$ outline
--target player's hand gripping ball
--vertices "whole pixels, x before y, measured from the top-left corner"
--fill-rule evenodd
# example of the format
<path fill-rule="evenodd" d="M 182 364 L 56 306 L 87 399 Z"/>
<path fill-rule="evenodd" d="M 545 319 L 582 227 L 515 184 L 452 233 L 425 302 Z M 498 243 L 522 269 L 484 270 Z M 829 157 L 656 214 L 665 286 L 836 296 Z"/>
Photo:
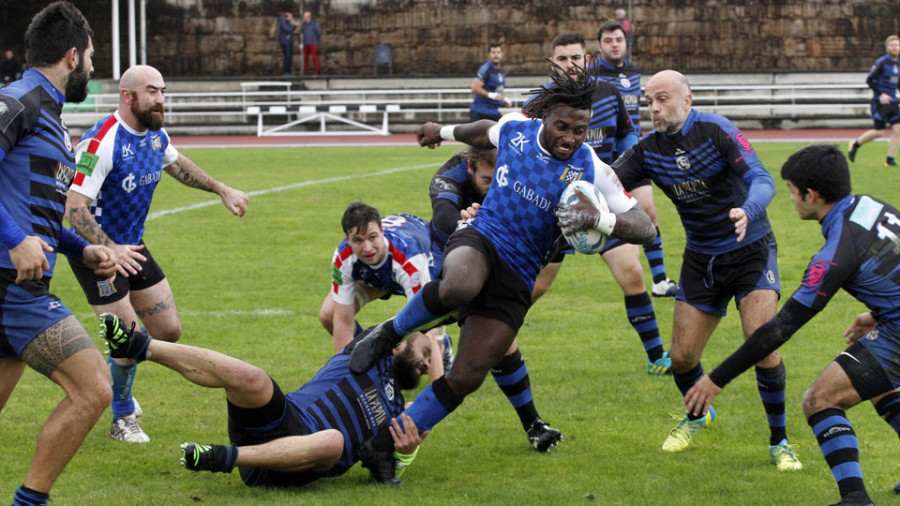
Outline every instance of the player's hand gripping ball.
<path fill-rule="evenodd" d="M 604 196 L 594 184 L 581 179 L 570 184 L 561 195 L 560 203 L 571 207 L 580 201 L 574 189 L 579 189 L 588 200 L 593 207 L 603 213 L 609 212 L 608 205 Z M 607 240 L 608 236 L 595 228 L 589 228 L 585 230 L 572 231 L 567 234 L 564 228 L 564 236 L 568 242 L 576 251 L 586 254 L 595 254 L 603 249 Z M 560 222 L 563 223 L 564 218 L 560 215 Z"/>

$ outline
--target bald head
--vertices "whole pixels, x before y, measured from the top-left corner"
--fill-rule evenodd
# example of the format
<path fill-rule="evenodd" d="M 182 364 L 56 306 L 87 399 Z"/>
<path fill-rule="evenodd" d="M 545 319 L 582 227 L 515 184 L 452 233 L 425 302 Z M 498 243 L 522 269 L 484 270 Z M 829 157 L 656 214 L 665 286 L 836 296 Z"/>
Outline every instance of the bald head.
<path fill-rule="evenodd" d="M 692 99 L 690 87 L 685 75 L 673 70 L 664 70 L 654 75 L 647 83 L 645 90 L 645 95 L 654 125 L 658 131 L 668 134 L 676 133 L 681 129 L 691 109 Z"/>
<path fill-rule="evenodd" d="M 137 131 L 154 130 L 161 130 L 163 123 L 163 114 L 164 94 L 166 87 L 161 73 L 155 68 L 145 65 L 139 65 L 127 69 L 122 75 L 119 85 L 120 102 L 118 110 L 119 114 L 128 125 Z"/>

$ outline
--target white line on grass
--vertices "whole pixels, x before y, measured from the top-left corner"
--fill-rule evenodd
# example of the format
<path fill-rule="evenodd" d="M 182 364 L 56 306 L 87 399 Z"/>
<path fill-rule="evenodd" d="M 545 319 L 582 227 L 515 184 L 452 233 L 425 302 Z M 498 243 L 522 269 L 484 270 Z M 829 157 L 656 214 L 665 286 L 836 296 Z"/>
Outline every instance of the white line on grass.
<path fill-rule="evenodd" d="M 278 308 L 265 308 L 267 309 L 243 310 L 236 309 L 213 311 L 201 311 L 185 310 L 179 311 L 180 315 L 189 316 L 218 317 L 243 316 L 292 316 L 294 313 L 290 310 Z"/>
<path fill-rule="evenodd" d="M 348 180 L 356 178 L 375 177 L 408 171 L 440 166 L 440 164 L 427 164 L 414 166 L 389 169 L 372 173 L 348 176 L 340 176 L 317 180 L 300 182 L 288 185 L 255 191 L 247 193 L 248 197 L 270 194 L 302 187 L 336 182 Z M 154 212 L 149 214 L 146 221 L 153 220 L 164 216 L 211 206 L 220 204 L 222 200 L 211 200 L 188 206 Z"/>

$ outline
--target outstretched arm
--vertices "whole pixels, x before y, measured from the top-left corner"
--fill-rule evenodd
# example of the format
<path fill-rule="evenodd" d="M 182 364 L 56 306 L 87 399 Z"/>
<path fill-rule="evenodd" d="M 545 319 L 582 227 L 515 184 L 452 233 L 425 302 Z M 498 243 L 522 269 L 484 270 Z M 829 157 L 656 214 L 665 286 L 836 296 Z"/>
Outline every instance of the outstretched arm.
<path fill-rule="evenodd" d="M 167 166 L 164 170 L 184 185 L 218 194 L 226 208 L 239 217 L 243 216 L 246 212 L 249 199 L 244 192 L 232 188 L 214 179 L 186 156 L 179 154 L 175 162 Z"/>
<path fill-rule="evenodd" d="M 421 126 L 417 132 L 417 140 L 420 146 L 426 146 L 432 149 L 440 145 L 443 140 L 456 140 L 472 146 L 487 149 L 495 147 L 489 138 L 488 133 L 489 129 L 496 124 L 493 120 L 480 120 L 475 122 L 457 125 L 449 125 L 445 126 L 437 123 L 429 122 Z"/>

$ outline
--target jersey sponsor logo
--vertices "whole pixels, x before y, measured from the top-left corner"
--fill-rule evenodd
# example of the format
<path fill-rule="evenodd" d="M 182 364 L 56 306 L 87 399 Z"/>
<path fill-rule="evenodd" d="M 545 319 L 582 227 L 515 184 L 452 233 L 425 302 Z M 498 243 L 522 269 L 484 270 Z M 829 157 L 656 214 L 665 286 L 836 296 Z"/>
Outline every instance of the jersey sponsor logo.
<path fill-rule="evenodd" d="M 128 159 L 133 157 L 134 155 L 134 151 L 130 143 L 129 144 L 125 144 L 121 146 L 122 150 L 122 154 L 123 158 Z"/>
<path fill-rule="evenodd" d="M 508 184 L 508 172 L 509 170 L 508 165 L 504 164 L 496 169 L 496 179 L 499 187 L 506 187 Z"/>
<path fill-rule="evenodd" d="M 639 106 L 639 97 L 636 95 L 622 95 L 623 101 L 627 108 L 631 109 Z"/>
<path fill-rule="evenodd" d="M 161 170 L 155 171 L 151 173 L 142 175 L 139 180 L 139 185 L 143 186 L 154 183 L 160 181 L 162 172 Z"/>
<path fill-rule="evenodd" d="M 520 181 L 516 180 L 512 187 L 516 193 L 539 208 L 546 211 L 550 209 L 551 205 L 551 201 L 541 195 L 536 191 Z"/>
<path fill-rule="evenodd" d="M 857 224 L 867 230 L 871 230 L 877 221 L 883 209 L 883 205 L 866 196 L 862 196 L 850 216 L 849 221 Z M 896 223 L 896 218 L 893 219 Z"/>
<path fill-rule="evenodd" d="M 670 186 L 671 192 L 677 197 L 693 194 L 690 198 L 679 199 L 684 202 L 690 202 L 703 197 L 708 194 L 710 187 L 708 179 L 699 179 L 697 180 L 690 180 L 675 184 Z"/>
<path fill-rule="evenodd" d="M 559 179 L 563 181 L 568 185 L 575 181 L 580 180 L 583 176 L 583 168 L 578 168 L 570 166 L 567 166 L 564 170 Z"/>
<path fill-rule="evenodd" d="M 129 193 L 133 192 L 137 188 L 137 184 L 135 182 L 135 177 L 133 173 L 130 173 L 127 177 L 123 178 L 121 185 L 122 189 Z"/>
<path fill-rule="evenodd" d="M 812 261 L 808 267 L 803 281 L 803 285 L 819 293 L 822 293 L 817 289 L 822 286 L 824 279 L 830 267 L 835 263 L 823 261 Z"/>
<path fill-rule="evenodd" d="M 75 175 L 75 170 L 61 162 L 57 162 L 56 173 L 56 191 L 60 193 L 65 194 L 70 186 Z"/>
<path fill-rule="evenodd" d="M 77 172 L 84 174 L 86 176 L 91 176 L 95 167 L 99 160 L 99 156 L 86 151 L 82 153 L 82 154 L 77 163 Z"/>
<path fill-rule="evenodd" d="M 109 280 L 102 280 L 97 282 L 98 293 L 100 297 L 108 297 L 118 292 L 114 284 L 109 282 Z"/>
<path fill-rule="evenodd" d="M 510 145 L 517 153 L 521 154 L 525 144 L 531 141 L 527 139 L 526 140 L 524 132 L 516 132 L 516 136 L 510 141 Z"/>
<path fill-rule="evenodd" d="M 752 151 L 752 146 L 741 131 L 736 131 L 734 134 L 734 141 L 738 147 L 742 151 Z"/>

